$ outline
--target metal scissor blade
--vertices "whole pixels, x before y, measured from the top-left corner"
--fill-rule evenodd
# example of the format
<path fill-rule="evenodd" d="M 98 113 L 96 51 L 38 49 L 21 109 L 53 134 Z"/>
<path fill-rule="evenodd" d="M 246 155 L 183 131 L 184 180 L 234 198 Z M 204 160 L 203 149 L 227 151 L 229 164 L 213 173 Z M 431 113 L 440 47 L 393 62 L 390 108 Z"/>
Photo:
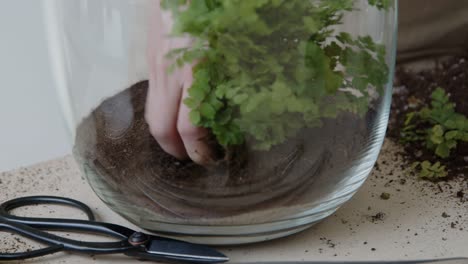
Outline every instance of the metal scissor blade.
<path fill-rule="evenodd" d="M 209 247 L 176 240 L 156 238 L 151 241 L 147 247 L 147 252 L 151 254 L 175 261 L 183 262 L 198 263 L 205 263 L 209 264 L 214 263 L 221 263 L 225 262 L 229 260 L 225 255 Z"/>

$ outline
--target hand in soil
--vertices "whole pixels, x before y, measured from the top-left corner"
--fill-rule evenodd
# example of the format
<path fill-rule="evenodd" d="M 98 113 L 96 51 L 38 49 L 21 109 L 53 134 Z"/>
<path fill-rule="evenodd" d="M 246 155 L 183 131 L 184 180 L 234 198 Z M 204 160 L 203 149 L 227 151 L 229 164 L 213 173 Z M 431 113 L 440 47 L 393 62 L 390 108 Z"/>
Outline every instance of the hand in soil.
<path fill-rule="evenodd" d="M 145 116 L 150 128 L 151 133 L 165 151 L 170 154 L 179 159 L 185 159 L 189 158 L 198 164 L 205 165 L 212 163 L 212 151 L 205 139 L 208 137 L 208 132 L 205 128 L 196 127 L 190 122 L 189 117 L 190 109 L 183 103 L 183 99 L 188 95 L 187 89 L 192 85 L 193 78 L 192 73 L 192 65 L 187 65 L 183 67 L 177 67 L 173 72 L 169 73 L 168 69 L 173 62 L 166 57 L 166 54 L 173 49 L 189 47 L 192 41 L 189 37 L 169 37 L 171 33 L 173 23 L 173 19 L 170 12 L 161 10 L 160 5 L 160 0 L 158 0 L 153 7 L 150 27 L 148 55 L 150 68 L 149 81 L 150 85 L 146 105 L 146 111 Z"/>

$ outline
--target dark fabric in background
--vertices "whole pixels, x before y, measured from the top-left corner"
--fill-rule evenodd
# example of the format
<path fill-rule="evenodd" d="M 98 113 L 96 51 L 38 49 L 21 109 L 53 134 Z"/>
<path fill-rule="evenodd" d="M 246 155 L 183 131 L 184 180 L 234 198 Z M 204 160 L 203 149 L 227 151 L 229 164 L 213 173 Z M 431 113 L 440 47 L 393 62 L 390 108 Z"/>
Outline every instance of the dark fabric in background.
<path fill-rule="evenodd" d="M 468 0 L 399 0 L 399 25 L 398 48 L 398 62 L 404 62 L 418 60 L 429 57 L 458 54 L 468 51 Z"/>

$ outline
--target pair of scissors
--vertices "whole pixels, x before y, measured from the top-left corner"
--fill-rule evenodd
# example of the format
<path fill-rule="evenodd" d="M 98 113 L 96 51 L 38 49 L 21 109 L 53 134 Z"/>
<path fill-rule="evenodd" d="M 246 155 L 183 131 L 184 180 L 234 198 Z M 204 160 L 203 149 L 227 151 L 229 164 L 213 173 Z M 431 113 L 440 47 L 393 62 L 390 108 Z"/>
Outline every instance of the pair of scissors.
<path fill-rule="evenodd" d="M 50 196 L 30 196 L 10 200 L 0 205 L 0 231 L 8 231 L 31 239 L 45 245 L 45 248 L 26 252 L 12 253 L 0 253 L 0 261 L 27 259 L 51 254 L 62 251 L 96 255 L 101 254 L 122 254 L 142 260 L 176 263 L 194 263 L 205 264 L 220 263 L 228 261 L 227 257 L 215 250 L 205 246 L 190 243 L 151 235 L 136 231 L 123 226 L 109 223 L 97 222 L 91 209 L 83 203 L 69 198 Z M 89 220 L 81 220 L 57 218 L 45 218 L 21 217 L 10 214 L 11 210 L 21 207 L 39 204 L 56 204 L 74 207 L 84 212 Z M 117 240 L 113 242 L 88 242 L 71 239 L 52 234 L 48 231 L 61 231 L 82 232 L 113 237 Z"/>

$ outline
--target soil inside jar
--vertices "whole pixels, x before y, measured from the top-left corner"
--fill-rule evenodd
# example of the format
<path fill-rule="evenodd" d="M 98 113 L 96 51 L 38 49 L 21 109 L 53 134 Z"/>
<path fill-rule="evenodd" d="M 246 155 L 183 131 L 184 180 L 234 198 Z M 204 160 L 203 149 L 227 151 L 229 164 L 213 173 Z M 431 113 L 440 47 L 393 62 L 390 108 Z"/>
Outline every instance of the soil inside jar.
<path fill-rule="evenodd" d="M 228 160 L 219 164 L 216 168 L 207 169 L 190 161 L 180 161 L 164 152 L 150 133 L 144 118 L 144 111 L 148 82 L 143 81 L 102 102 L 78 127 L 74 151 L 79 163 L 92 172 L 106 184 L 114 199 L 124 200 L 128 204 L 177 219 L 200 217 L 210 218 L 223 217 L 264 209 L 275 209 L 283 206 L 307 204 L 336 194 L 341 185 L 347 185 L 352 179 L 345 175 L 347 169 L 354 168 L 364 155 L 372 135 L 371 131 L 376 124 L 378 110 L 371 110 L 362 118 L 350 113 L 343 113 L 336 119 L 324 121 L 323 127 L 303 130 L 296 136 L 266 152 L 260 152 L 250 149 L 248 144 L 235 150 Z"/>

